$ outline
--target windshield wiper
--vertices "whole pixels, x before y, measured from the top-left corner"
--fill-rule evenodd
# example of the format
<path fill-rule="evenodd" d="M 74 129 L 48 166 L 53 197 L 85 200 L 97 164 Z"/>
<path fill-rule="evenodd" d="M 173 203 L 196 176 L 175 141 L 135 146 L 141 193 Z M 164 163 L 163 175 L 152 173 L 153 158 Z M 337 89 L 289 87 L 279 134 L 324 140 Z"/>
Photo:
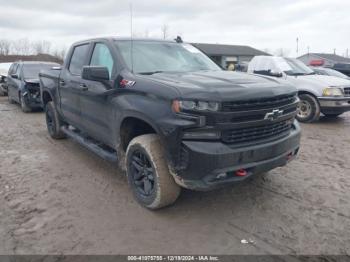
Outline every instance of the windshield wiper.
<path fill-rule="evenodd" d="M 138 74 L 147 75 L 152 75 L 158 73 L 162 73 L 165 71 L 152 71 L 148 72 L 141 72 Z"/>

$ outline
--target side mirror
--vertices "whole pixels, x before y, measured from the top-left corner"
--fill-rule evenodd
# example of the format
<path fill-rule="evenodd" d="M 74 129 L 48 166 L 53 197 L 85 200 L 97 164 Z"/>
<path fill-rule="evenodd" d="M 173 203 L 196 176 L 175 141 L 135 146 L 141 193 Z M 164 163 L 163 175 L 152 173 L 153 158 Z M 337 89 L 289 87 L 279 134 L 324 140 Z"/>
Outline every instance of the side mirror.
<path fill-rule="evenodd" d="M 14 79 L 18 79 L 19 78 L 18 74 L 11 74 L 11 77 Z"/>
<path fill-rule="evenodd" d="M 278 77 L 282 77 L 284 75 L 280 72 L 272 71 L 270 71 L 270 76 Z"/>
<path fill-rule="evenodd" d="M 82 78 L 86 80 L 89 80 L 101 82 L 109 81 L 110 80 L 108 68 L 107 67 L 99 66 L 84 66 L 82 70 Z"/>

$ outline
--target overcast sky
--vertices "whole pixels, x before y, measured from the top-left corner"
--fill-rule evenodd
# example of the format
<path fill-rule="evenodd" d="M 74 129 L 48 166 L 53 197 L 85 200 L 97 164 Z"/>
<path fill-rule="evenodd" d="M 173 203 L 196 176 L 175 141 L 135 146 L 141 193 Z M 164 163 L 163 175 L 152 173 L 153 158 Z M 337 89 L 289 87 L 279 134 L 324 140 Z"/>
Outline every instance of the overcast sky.
<path fill-rule="evenodd" d="M 299 37 L 299 55 L 304 54 L 309 46 L 311 52 L 325 52 L 332 53 L 335 47 L 337 54 L 343 55 L 350 46 L 350 1 L 346 0 L 290 0 L 248 0 L 244 1 L 224 0 L 163 0 L 126 1 L 122 0 L 27 0 L 0 0 L 0 38 L 14 39 L 25 38 L 32 40 L 50 40 L 58 46 L 69 46 L 72 42 L 89 37 L 110 35 L 123 36 L 130 36 L 130 2 L 133 7 L 133 29 L 135 35 L 161 38 L 161 25 L 168 24 L 169 37 L 173 38 L 177 35 L 181 35 L 186 42 L 218 43 L 248 45 L 260 49 L 274 51 L 282 47 L 292 56 L 296 56 L 296 38 Z"/>

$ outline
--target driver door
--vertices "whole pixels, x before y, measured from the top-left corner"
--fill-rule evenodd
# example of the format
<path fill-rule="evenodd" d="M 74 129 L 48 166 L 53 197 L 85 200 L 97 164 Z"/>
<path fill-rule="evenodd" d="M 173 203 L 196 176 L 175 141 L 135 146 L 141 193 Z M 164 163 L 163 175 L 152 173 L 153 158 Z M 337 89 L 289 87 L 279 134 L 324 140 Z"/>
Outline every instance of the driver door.
<path fill-rule="evenodd" d="M 107 91 L 106 87 L 103 83 L 95 81 L 82 79 L 82 82 L 85 86 L 85 91 L 81 92 L 80 100 L 81 106 L 81 116 L 84 124 L 84 128 L 90 136 L 106 144 L 110 144 L 113 133 L 111 126 L 113 115 L 113 108 L 110 104 L 111 97 L 102 94 Z M 111 79 L 115 65 L 115 61 L 109 48 L 105 43 L 98 42 L 94 44 L 89 65 L 94 66 L 104 66 L 108 68 Z"/>

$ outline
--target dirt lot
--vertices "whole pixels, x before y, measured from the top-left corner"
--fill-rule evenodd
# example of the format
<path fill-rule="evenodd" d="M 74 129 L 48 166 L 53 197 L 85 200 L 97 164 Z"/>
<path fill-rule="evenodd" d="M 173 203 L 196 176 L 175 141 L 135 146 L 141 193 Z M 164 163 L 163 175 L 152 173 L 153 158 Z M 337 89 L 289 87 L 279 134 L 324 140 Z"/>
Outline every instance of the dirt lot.
<path fill-rule="evenodd" d="M 55 141 L 49 138 L 45 127 L 44 114 L 40 112 L 25 114 L 21 112 L 18 106 L 8 104 L 6 97 L 0 99 L 0 254 L 174 254 L 178 253 L 187 254 L 205 253 L 212 254 L 350 254 L 350 113 L 334 120 L 323 118 L 319 123 L 303 126 L 302 148 L 299 157 L 287 167 L 279 168 L 245 183 L 212 192 L 198 192 L 184 191 L 174 206 L 155 212 L 148 211 L 137 204 L 128 189 L 126 178 L 111 164 L 106 162 L 70 140 Z M 241 244 L 242 239 L 253 239 L 253 244 Z"/>

